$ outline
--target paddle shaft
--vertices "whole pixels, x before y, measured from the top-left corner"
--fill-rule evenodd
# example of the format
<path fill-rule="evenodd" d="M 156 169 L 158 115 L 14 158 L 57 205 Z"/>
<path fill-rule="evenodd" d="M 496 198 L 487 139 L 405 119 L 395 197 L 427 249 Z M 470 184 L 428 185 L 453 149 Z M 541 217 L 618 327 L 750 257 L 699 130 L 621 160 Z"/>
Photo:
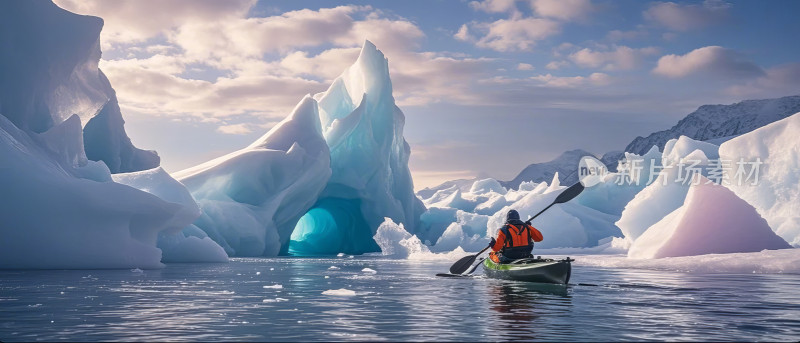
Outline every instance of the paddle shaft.
<path fill-rule="evenodd" d="M 525 223 L 530 225 L 532 221 L 533 220 L 544 212 L 551 207 L 557 203 L 554 203 L 556 202 L 552 203 L 532 217 L 525 221 Z"/>

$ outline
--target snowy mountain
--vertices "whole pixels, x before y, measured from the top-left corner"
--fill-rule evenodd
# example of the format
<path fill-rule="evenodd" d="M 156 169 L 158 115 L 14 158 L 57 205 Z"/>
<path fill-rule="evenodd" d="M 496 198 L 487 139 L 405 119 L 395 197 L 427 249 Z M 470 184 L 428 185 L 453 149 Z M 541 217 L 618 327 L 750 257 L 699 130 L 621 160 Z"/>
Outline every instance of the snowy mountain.
<path fill-rule="evenodd" d="M 553 179 L 553 176 L 558 173 L 561 184 L 570 185 L 578 181 L 577 171 L 580 159 L 585 156 L 595 156 L 591 153 L 580 149 L 575 149 L 563 153 L 552 161 L 547 162 L 530 164 L 519 173 L 513 180 L 500 183 L 508 189 L 517 189 L 522 182 L 531 181 L 537 183 L 548 182 Z"/>
<path fill-rule="evenodd" d="M 194 224 L 222 246 L 230 256 L 271 256 L 288 253 L 304 255 L 375 252 L 380 248 L 371 237 L 386 217 L 402 224 L 412 233 L 419 225 L 419 218 L 425 208 L 413 193 L 413 185 L 408 165 L 410 149 L 403 136 L 404 115 L 394 102 L 387 58 L 370 42 L 366 41 L 357 61 L 334 80 L 328 90 L 313 96 L 307 95 L 287 118 L 249 147 L 174 174 L 188 187 L 204 213 Z"/>
<path fill-rule="evenodd" d="M 737 136 L 754 130 L 768 124 L 787 117 L 800 111 L 800 96 L 790 96 L 775 99 L 747 100 L 730 105 L 703 105 L 680 121 L 670 129 L 653 133 L 645 137 L 637 137 L 626 147 L 624 151 L 640 154 L 647 152 L 654 145 L 662 149 L 667 141 L 683 135 L 696 140 L 705 141 L 720 138 Z M 714 142 L 718 144 L 723 142 Z"/>

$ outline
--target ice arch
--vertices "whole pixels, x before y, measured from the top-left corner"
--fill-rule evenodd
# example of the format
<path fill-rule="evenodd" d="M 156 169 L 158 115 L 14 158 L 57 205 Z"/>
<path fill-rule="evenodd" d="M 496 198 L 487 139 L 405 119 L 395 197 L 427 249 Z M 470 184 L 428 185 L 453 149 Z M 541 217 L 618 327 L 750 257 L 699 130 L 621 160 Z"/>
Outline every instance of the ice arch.
<path fill-rule="evenodd" d="M 358 254 L 368 252 L 379 252 L 380 248 L 372 238 L 372 231 L 361 212 L 361 199 L 322 198 L 298 221 L 291 236 L 288 249 L 290 255 L 304 256 L 315 255 L 325 255 L 341 253 L 352 254 Z"/>

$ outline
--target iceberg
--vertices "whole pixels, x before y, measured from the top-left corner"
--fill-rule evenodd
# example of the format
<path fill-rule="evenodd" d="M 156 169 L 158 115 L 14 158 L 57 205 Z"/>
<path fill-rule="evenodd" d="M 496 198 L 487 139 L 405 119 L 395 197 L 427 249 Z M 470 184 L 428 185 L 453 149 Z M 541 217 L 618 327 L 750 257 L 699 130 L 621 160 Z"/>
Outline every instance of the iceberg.
<path fill-rule="evenodd" d="M 142 150 L 133 146 L 124 129 L 124 123 L 113 88 L 98 66 L 101 55 L 99 37 L 104 21 L 96 17 L 78 15 L 59 8 L 50 1 L 2 1 L 0 5 L 0 93 L 0 113 L 6 117 L 16 126 L 25 132 L 44 133 L 76 113 L 80 118 L 80 123 L 84 124 L 83 139 L 86 155 L 91 160 L 104 162 L 113 173 L 143 170 L 158 167 L 160 160 L 156 152 Z"/>
<path fill-rule="evenodd" d="M 800 134 L 800 112 L 793 115 L 732 139 L 722 144 L 720 148 L 721 158 L 729 163 L 731 181 L 725 185 L 755 208 L 767 221 L 777 234 L 796 247 L 800 247 L 800 145 L 798 138 Z"/>
<path fill-rule="evenodd" d="M 229 256 L 273 256 L 281 254 L 308 255 L 377 252 L 381 249 L 372 237 L 386 217 L 404 225 L 411 233 L 421 229 L 419 217 L 426 209 L 413 192 L 413 185 L 408 166 L 410 148 L 403 137 L 404 115 L 394 102 L 387 60 L 371 42 L 366 41 L 357 61 L 334 80 L 327 91 L 303 99 L 289 116 L 260 139 L 244 149 L 174 174 L 176 178 L 185 184 L 204 212 L 194 224 L 225 249 Z"/>
<path fill-rule="evenodd" d="M 119 183 L 112 182 L 108 169 L 85 160 L 80 142 L 80 126 L 70 125 L 79 121 L 77 115 L 50 130 L 48 134 L 34 137 L 18 128 L 4 116 L 0 116 L 0 180 L 4 194 L 0 199 L 0 268 L 42 268 L 46 269 L 83 268 L 139 268 L 144 269 L 161 268 L 162 252 L 156 246 L 159 232 L 188 225 L 182 205 L 165 201 L 156 196 Z M 78 177 L 88 168 L 93 170 L 89 173 L 95 178 L 108 180 L 102 181 Z M 50 147 L 62 147 L 64 150 L 52 151 Z"/>
<path fill-rule="evenodd" d="M 147 170 L 159 166 L 156 153 L 135 149 L 127 137 L 112 88 L 97 66 L 100 56 L 99 35 L 103 22 L 100 18 L 78 15 L 62 10 L 49 1 L 25 1 L 21 2 L 0 2 L 0 112 L 0 185 L 3 192 L 0 209 L 0 268 L 126 268 L 149 269 L 162 267 L 162 252 L 157 246 L 161 233 L 176 233 L 190 224 L 198 212 L 192 198 L 167 191 L 184 188 L 160 169 L 137 176 L 122 176 L 119 181 L 154 190 L 150 193 L 113 181 L 111 172 Z M 104 155 L 99 159 L 94 148 L 100 148 Z"/>
<path fill-rule="evenodd" d="M 667 141 L 660 163 L 663 167 L 653 181 L 637 194 L 625 206 L 620 219 L 616 224 L 628 240 L 633 241 L 643 234 L 647 229 L 670 213 L 682 206 L 688 192 L 694 173 L 707 176 L 710 165 L 710 158 L 719 159 L 718 147 L 713 144 L 694 140 L 685 136 Z"/>
<path fill-rule="evenodd" d="M 337 250 L 348 253 L 378 252 L 378 246 L 370 239 L 386 216 L 402 224 L 411 232 L 416 232 L 420 226 L 420 216 L 426 208 L 413 192 L 413 183 L 408 166 L 410 147 L 403 137 L 404 113 L 395 105 L 387 58 L 369 41 L 365 41 L 357 60 L 332 82 L 328 90 L 314 96 L 319 105 L 319 114 L 326 142 L 330 148 L 330 165 L 332 172 L 330 179 L 314 207 L 306 216 L 312 222 L 326 222 L 325 227 L 336 227 L 336 231 L 325 229 L 320 226 L 303 225 L 294 230 L 298 233 L 292 243 L 300 253 L 329 253 Z M 343 242 L 355 245 L 335 247 L 334 237 L 341 237 Z"/>
<path fill-rule="evenodd" d="M 632 258 L 656 258 L 729 253 L 756 252 L 768 249 L 777 249 L 792 248 L 789 244 L 773 232 L 765 220 L 759 215 L 755 209 L 724 186 L 711 183 L 708 179 L 697 174 L 682 206 L 666 216 L 649 228 L 631 245 L 628 256 Z"/>
<path fill-rule="evenodd" d="M 202 210 L 202 214 L 194 224 L 225 249 L 228 256 L 275 256 L 288 250 L 288 244 L 295 226 L 313 205 L 330 178 L 330 157 L 328 147 L 322 135 L 316 103 L 310 96 L 306 96 L 295 108 L 291 114 L 262 137 L 248 147 L 188 169 L 172 174 L 186 186 Z"/>
<path fill-rule="evenodd" d="M 159 233 L 157 245 L 162 251 L 162 262 L 168 263 L 175 262 L 228 262 L 228 257 L 223 248 L 206 236 L 203 231 L 192 225 L 187 227 L 185 223 L 191 223 L 201 215 L 200 209 L 185 186 L 173 178 L 161 168 L 157 168 L 136 172 L 115 174 L 111 176 L 115 182 L 133 187 L 157 196 L 161 199 L 171 203 L 181 205 L 180 209 L 166 225 L 166 230 Z"/>

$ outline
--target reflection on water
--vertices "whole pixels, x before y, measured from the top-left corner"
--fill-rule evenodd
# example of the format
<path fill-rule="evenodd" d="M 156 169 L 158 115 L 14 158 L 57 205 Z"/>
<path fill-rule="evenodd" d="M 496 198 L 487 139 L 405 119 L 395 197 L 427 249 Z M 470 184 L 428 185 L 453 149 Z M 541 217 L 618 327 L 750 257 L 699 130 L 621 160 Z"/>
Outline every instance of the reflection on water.
<path fill-rule="evenodd" d="M 450 341 L 548 340 L 796 340 L 800 335 L 800 275 L 704 275 L 636 270 L 602 269 L 574 266 L 572 286 L 544 285 L 478 278 L 437 278 L 432 276 L 449 268 L 448 262 L 410 262 L 369 257 L 343 258 L 303 258 L 237 259 L 227 264 L 172 264 L 161 270 L 148 271 L 110 270 L 72 271 L 0 271 L 0 341 L 61 340 L 84 341 L 124 340 L 243 340 L 258 341 L 427 340 Z M 344 288 L 356 292 L 349 296 L 326 295 L 322 292 Z"/>

